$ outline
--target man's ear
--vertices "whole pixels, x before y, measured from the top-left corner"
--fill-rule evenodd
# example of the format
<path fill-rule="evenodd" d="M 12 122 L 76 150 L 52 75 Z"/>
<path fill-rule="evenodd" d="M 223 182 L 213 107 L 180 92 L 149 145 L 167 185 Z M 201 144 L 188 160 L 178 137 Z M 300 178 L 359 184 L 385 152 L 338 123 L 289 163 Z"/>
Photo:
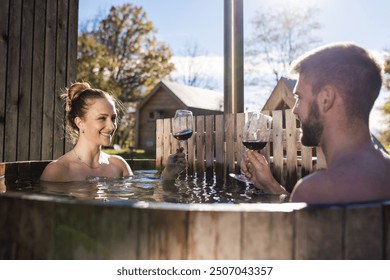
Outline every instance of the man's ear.
<path fill-rule="evenodd" d="M 322 111 L 326 112 L 331 109 L 335 101 L 336 95 L 336 90 L 333 86 L 327 85 L 321 89 L 321 90 L 318 97 L 319 105 L 322 110 Z"/>

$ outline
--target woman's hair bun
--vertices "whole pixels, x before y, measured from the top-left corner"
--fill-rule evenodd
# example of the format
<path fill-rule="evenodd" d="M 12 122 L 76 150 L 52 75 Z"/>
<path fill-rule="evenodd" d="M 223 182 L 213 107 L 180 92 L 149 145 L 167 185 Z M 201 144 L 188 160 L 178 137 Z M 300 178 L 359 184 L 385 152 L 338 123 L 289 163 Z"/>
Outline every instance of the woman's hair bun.
<path fill-rule="evenodd" d="M 85 82 L 78 82 L 73 84 L 72 84 L 70 88 L 69 87 L 68 92 L 67 94 L 69 99 L 73 101 L 75 99 L 81 94 L 84 90 L 91 89 L 91 87 L 89 83 Z"/>

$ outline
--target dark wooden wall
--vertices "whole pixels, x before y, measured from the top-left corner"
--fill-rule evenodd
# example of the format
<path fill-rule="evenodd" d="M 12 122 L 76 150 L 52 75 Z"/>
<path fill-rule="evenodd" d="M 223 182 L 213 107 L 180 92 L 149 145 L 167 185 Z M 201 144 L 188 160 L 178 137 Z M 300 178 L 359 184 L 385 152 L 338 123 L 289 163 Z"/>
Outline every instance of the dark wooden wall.
<path fill-rule="evenodd" d="M 77 35 L 78 25 L 78 0 L 0 0 L 0 7 L 0 157 L 0 161 L 11 161 L 53 159 L 63 154 L 68 147 L 65 141 L 64 124 L 64 112 L 63 103 L 59 98 L 60 90 L 70 85 L 76 78 Z"/>

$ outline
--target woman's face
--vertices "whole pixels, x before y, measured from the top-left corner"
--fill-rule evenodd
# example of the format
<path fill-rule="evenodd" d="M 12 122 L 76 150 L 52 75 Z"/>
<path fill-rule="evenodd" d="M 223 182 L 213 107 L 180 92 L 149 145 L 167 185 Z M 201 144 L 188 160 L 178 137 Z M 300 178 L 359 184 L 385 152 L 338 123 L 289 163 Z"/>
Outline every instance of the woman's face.
<path fill-rule="evenodd" d="M 111 144 L 114 133 L 117 128 L 117 117 L 115 104 L 113 100 L 104 98 L 97 98 L 99 99 L 94 99 L 89 102 L 88 108 L 87 112 L 85 116 L 81 121 L 79 128 L 80 128 L 80 136 L 84 137 L 91 142 L 97 145 L 106 146 Z"/>

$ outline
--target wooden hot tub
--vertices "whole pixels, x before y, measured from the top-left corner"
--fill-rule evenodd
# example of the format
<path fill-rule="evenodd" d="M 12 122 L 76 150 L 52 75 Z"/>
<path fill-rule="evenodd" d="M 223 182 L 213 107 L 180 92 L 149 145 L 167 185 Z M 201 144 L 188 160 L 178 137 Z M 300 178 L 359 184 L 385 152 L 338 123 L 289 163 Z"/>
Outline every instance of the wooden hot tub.
<path fill-rule="evenodd" d="M 303 203 L 293 203 L 273 204 L 269 203 L 247 204 L 181 204 L 167 203 L 79 201 L 21 192 L 4 192 L 0 196 L 0 259 L 283 259 L 390 259 L 390 206 L 388 202 L 349 205 L 309 206 Z M 37 177 L 48 162 L 17 162 L 0 164 L 0 187 L 4 190 L 7 181 L 27 176 Z"/>

